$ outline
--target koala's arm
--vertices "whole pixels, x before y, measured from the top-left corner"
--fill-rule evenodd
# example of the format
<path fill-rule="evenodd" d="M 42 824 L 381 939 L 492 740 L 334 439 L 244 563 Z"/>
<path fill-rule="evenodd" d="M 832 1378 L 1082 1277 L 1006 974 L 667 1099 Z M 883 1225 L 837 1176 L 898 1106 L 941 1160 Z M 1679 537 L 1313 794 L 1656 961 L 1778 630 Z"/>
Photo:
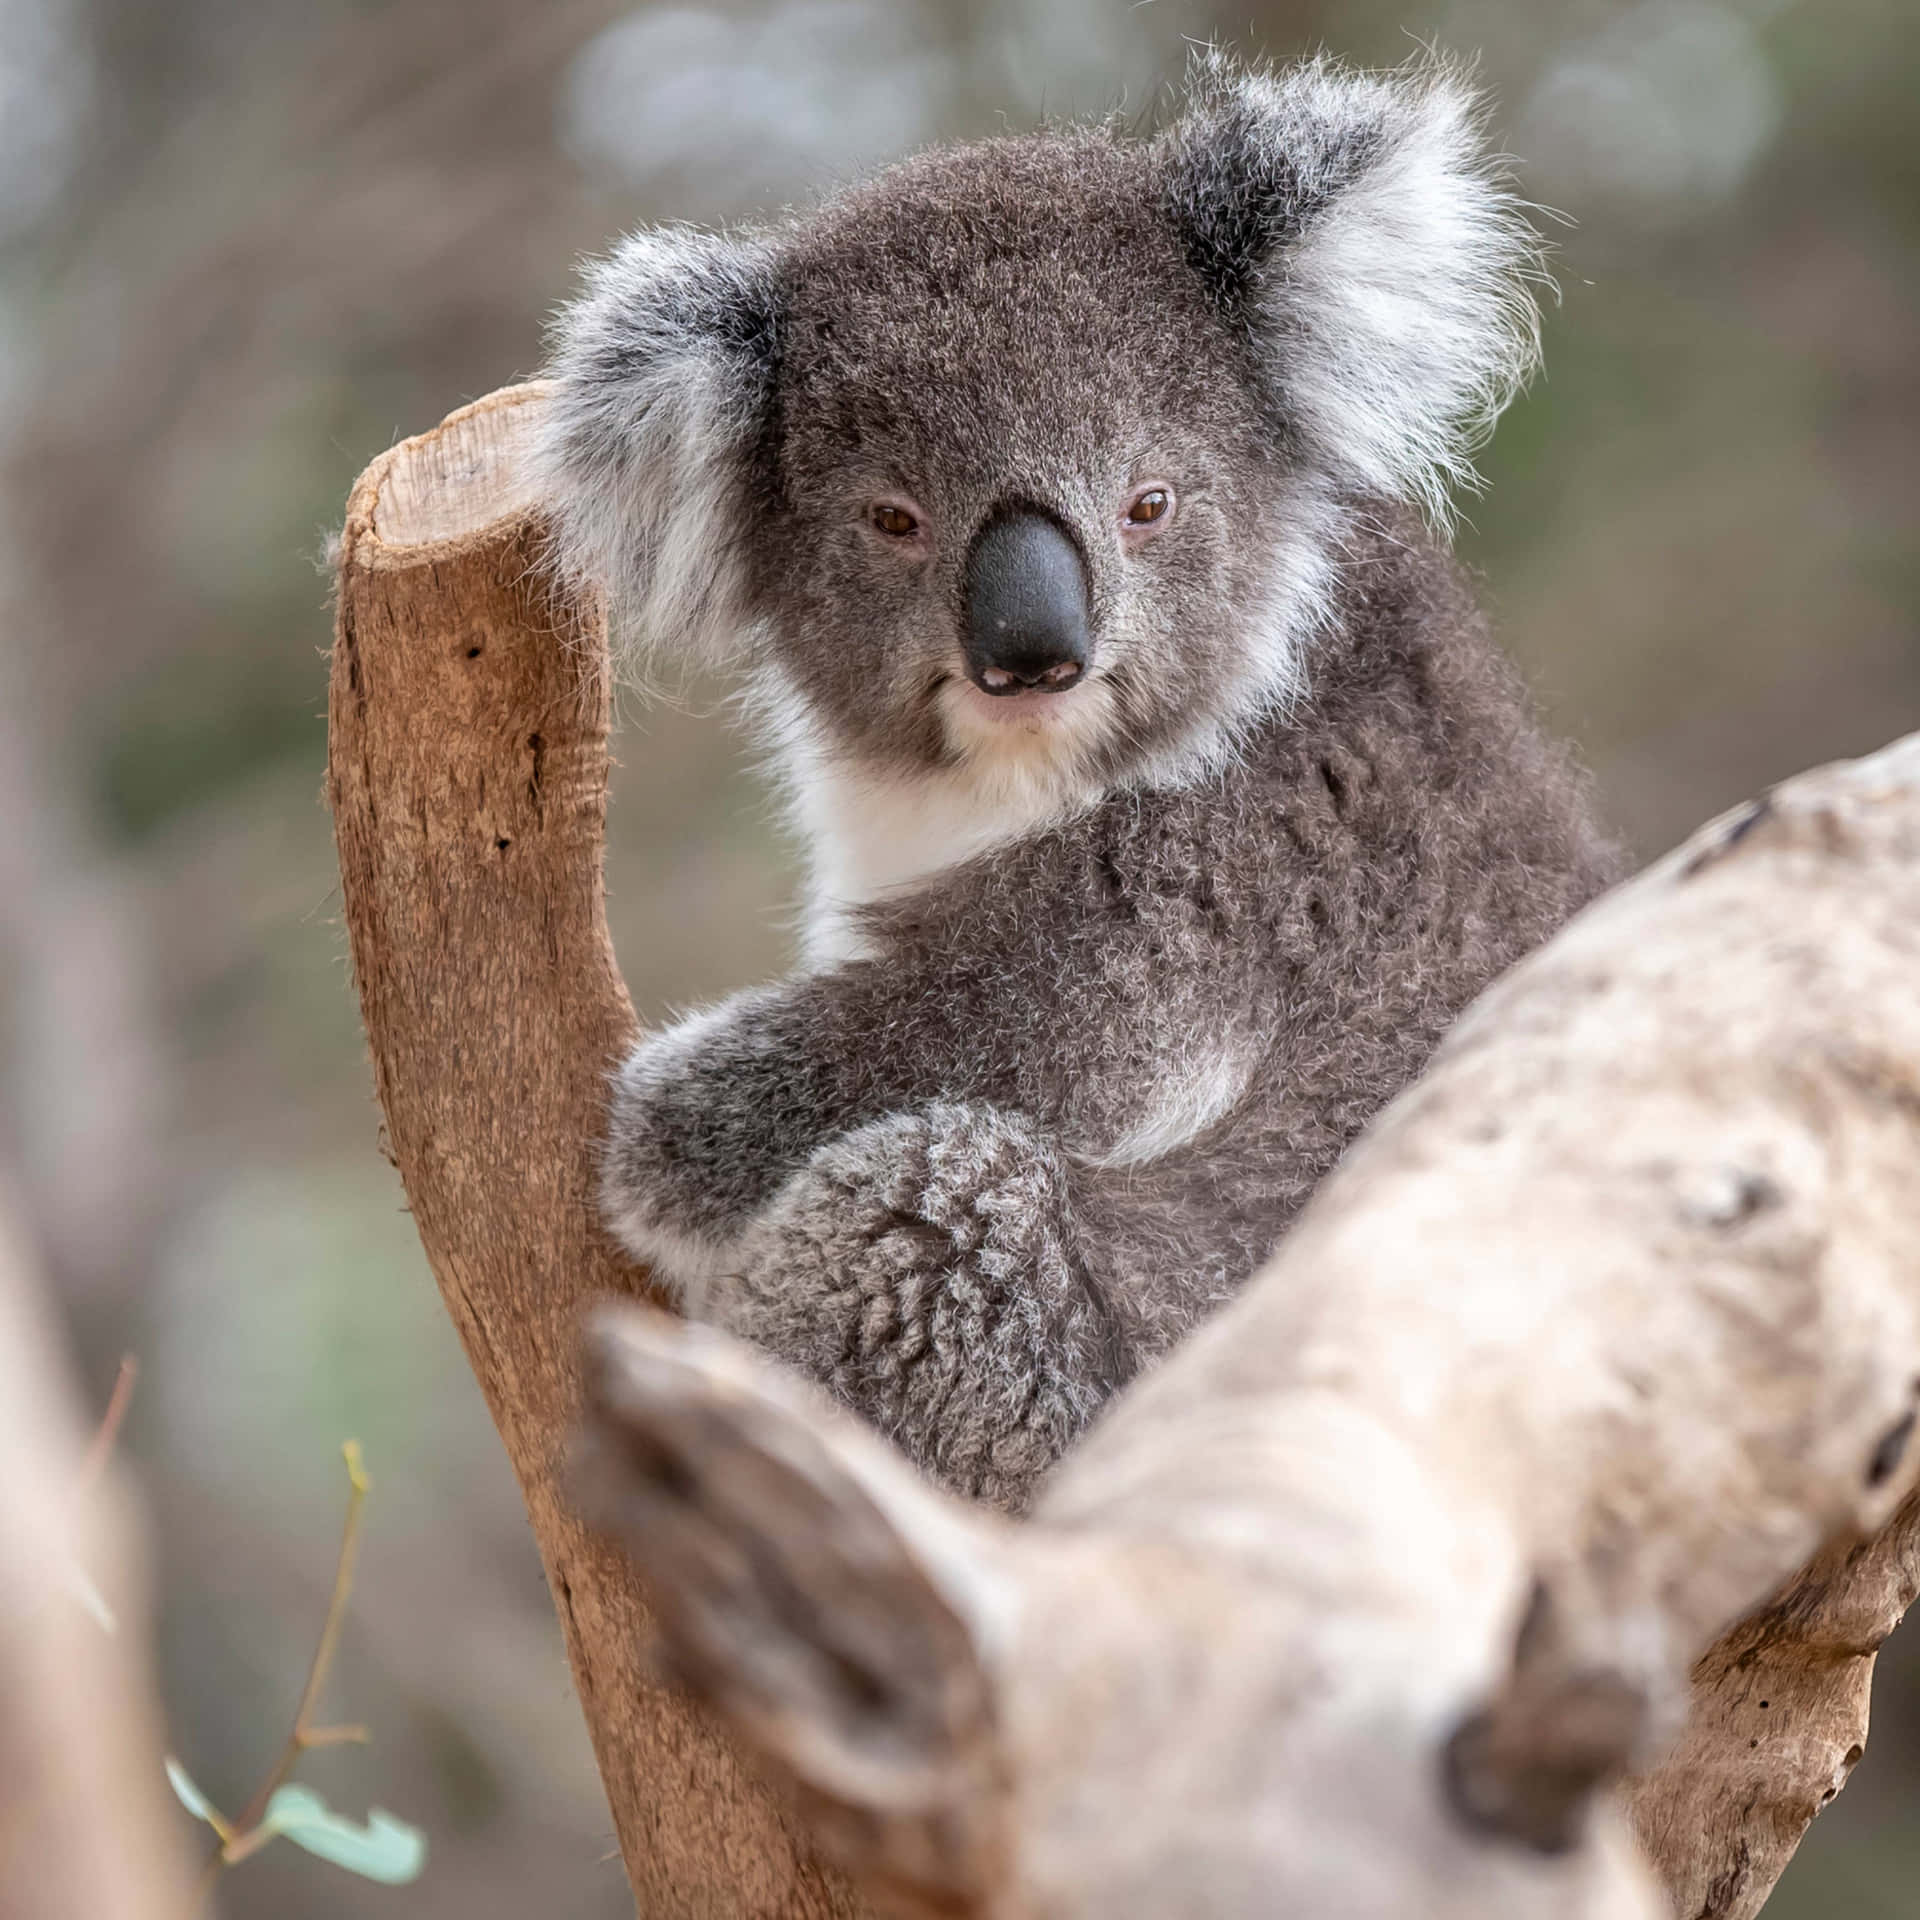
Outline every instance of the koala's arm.
<path fill-rule="evenodd" d="M 725 1266 L 738 1235 L 818 1146 L 842 1133 L 907 1105 L 959 1089 L 992 1097 L 994 1072 L 962 1045 L 943 1004 L 939 983 L 914 977 L 917 969 L 859 961 L 772 987 L 748 990 L 646 1038 L 626 1061 L 614 1084 L 602 1170 L 602 1212 L 623 1242 L 669 1281 L 686 1286 Z"/>
<path fill-rule="evenodd" d="M 1089 1163 L 1124 1167 L 1169 1151 L 1204 1130 L 1239 1097 L 1287 1002 L 1257 966 L 1260 930 L 1199 910 L 1161 871 L 1211 873 L 1211 853 L 1184 828 L 1146 828 L 1132 802 L 1065 835 L 1040 836 L 862 916 L 873 955 L 736 996 L 644 1041 L 620 1073 L 614 1090 L 603 1176 L 603 1213 L 625 1244 L 667 1280 L 689 1286 L 736 1268 L 739 1238 L 821 1147 L 856 1130 L 935 1102 L 997 1108 Z"/>

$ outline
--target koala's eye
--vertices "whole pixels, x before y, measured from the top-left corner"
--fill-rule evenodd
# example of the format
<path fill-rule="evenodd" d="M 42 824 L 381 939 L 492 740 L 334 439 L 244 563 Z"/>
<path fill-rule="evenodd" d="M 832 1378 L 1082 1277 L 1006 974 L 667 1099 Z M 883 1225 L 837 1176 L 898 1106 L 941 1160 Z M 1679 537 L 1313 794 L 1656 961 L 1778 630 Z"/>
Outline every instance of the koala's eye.
<path fill-rule="evenodd" d="M 1172 496 L 1166 488 L 1154 487 L 1143 490 L 1133 499 L 1125 515 L 1125 523 L 1131 527 L 1143 527 L 1160 520 L 1167 514 L 1172 504 Z"/>
<path fill-rule="evenodd" d="M 885 502 L 874 505 L 871 514 L 872 522 L 881 532 L 897 538 L 911 537 L 919 531 L 920 523 L 913 513 L 898 504 Z"/>

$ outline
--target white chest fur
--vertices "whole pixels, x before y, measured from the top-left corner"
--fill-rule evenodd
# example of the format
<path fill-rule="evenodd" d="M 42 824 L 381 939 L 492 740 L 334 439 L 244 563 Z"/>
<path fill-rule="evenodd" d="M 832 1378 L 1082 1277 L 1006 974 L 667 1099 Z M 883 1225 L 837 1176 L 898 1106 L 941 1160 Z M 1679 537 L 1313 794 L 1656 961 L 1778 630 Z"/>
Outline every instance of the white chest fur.
<path fill-rule="evenodd" d="M 812 967 L 858 956 L 863 947 L 849 911 L 920 883 L 985 851 L 1072 818 L 1099 800 L 1101 789 L 1077 770 L 1081 752 L 1106 714 L 1105 698 L 1087 702 L 1081 723 L 1038 738 L 1011 732 L 975 741 L 963 736 L 961 756 L 952 766 L 903 773 L 862 763 L 828 740 L 804 701 L 776 668 L 764 671 L 746 696 L 751 721 L 767 743 L 791 824 L 806 847 L 809 871 L 803 958 Z"/>
<path fill-rule="evenodd" d="M 982 781 L 965 769 L 908 777 L 870 772 L 841 762 L 816 759 L 809 768 L 795 769 L 790 788 L 793 819 L 807 846 L 810 867 L 804 946 L 810 965 L 852 957 L 861 949 L 847 910 L 920 883 L 995 846 L 1006 844 L 1072 816 L 1098 798 L 1094 791 L 1062 791 L 1054 783 Z"/>

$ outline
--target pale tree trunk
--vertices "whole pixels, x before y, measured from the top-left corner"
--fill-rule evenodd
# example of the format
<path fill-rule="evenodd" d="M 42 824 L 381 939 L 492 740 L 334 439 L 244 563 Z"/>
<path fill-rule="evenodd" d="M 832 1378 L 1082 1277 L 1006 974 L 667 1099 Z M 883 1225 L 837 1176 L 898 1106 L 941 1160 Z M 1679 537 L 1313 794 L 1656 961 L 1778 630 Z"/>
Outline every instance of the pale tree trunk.
<path fill-rule="evenodd" d="M 657 1683 L 646 1664 L 647 1621 L 627 1567 L 572 1520 L 562 1490 L 563 1453 L 576 1409 L 579 1310 L 632 1278 L 593 1221 L 593 1157 L 606 1072 L 635 1031 L 605 933 L 600 874 L 607 763 L 608 664 L 599 621 L 559 599 L 542 571 L 539 516 L 516 479 L 515 454 L 541 396 L 533 386 L 499 391 L 376 461 L 353 492 L 344 539 L 330 718 L 330 780 L 353 953 L 387 1131 L 429 1257 L 525 1491 L 641 1911 L 652 1914 L 846 1914 L 858 1909 L 710 1725 Z M 1769 1608 L 1729 1633 L 1698 1662 L 1689 1727 L 1675 1755 L 1634 1789 L 1632 1817 L 1684 1920 L 1743 1920 L 1758 1910 L 1809 1821 L 1844 1779 L 1864 1741 L 1872 1656 L 1920 1582 L 1920 1509 L 1911 1501 L 1877 1542 L 1824 1555 Z"/>
<path fill-rule="evenodd" d="M 0 1564 L 0 1914 L 11 1920 L 182 1920 L 190 1909 L 181 1815 L 169 1810 L 162 1769 L 163 1735 L 143 1654 L 145 1614 L 129 1520 L 108 1476 L 83 1486 L 83 1427 L 64 1382 L 44 1304 L 0 1194 Z M 97 1611 L 101 1597 L 111 1608 L 115 1630 L 108 1632 Z"/>
<path fill-rule="evenodd" d="M 565 1495 L 565 1461 L 579 1405 L 580 1315 L 590 1300 L 633 1288 L 633 1272 L 597 1228 L 593 1161 L 608 1071 L 636 1036 L 636 1021 L 612 956 L 601 895 L 609 716 L 608 650 L 598 617 L 561 599 L 543 573 L 539 520 L 517 483 L 516 453 L 539 396 L 531 386 L 495 393 L 377 459 L 354 488 L 343 534 L 329 713 L 329 782 L 353 960 L 387 1138 L 425 1249 L 525 1495 L 639 1909 L 645 1916 L 848 1916 L 863 1911 L 717 1729 L 652 1670 L 648 1618 L 630 1566 L 575 1521 Z"/>

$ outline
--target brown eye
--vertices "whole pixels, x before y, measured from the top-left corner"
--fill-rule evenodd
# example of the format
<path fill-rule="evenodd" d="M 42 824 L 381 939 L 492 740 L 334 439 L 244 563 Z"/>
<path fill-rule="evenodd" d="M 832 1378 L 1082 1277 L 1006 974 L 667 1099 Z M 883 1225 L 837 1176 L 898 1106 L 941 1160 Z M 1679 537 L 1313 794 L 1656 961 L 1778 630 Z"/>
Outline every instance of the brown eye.
<path fill-rule="evenodd" d="M 881 502 L 872 509 L 872 523 L 882 532 L 897 538 L 909 537 L 919 532 L 919 522 L 911 512 L 895 504 Z"/>
<path fill-rule="evenodd" d="M 1129 526 L 1144 526 L 1160 520 L 1167 512 L 1171 504 L 1171 497 L 1166 489 L 1152 488 L 1144 491 L 1133 500 L 1124 519 Z"/>

